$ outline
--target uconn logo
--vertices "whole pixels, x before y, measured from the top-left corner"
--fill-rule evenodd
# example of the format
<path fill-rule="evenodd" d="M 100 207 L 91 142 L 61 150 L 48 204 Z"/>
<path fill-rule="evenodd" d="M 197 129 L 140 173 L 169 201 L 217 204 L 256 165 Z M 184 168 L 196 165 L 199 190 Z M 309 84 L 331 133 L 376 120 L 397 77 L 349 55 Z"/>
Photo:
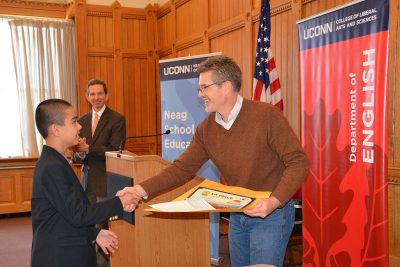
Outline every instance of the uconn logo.
<path fill-rule="evenodd" d="M 164 67 L 163 70 L 163 74 L 166 76 L 171 75 L 175 75 L 185 73 L 191 73 L 192 71 L 192 66 L 190 65 L 180 65 L 182 66 L 178 66 Z"/>
<path fill-rule="evenodd" d="M 330 23 L 326 23 L 322 25 L 318 25 L 314 27 L 310 28 L 307 29 L 303 31 L 303 38 L 306 39 L 311 39 L 315 37 L 316 37 L 333 32 L 333 24 L 331 21 Z"/>

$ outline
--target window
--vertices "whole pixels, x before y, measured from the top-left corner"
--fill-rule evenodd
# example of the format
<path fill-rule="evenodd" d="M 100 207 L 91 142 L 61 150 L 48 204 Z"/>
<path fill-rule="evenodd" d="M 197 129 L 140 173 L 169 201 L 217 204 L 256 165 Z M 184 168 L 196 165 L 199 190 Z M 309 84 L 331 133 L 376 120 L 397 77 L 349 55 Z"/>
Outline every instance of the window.
<path fill-rule="evenodd" d="M 0 18 L 0 51 L 1 55 L 0 66 L 0 119 L 2 126 L 1 125 L 0 142 L 0 158 L 23 156 L 20 125 L 18 97 L 17 88 L 13 58 L 10 28 L 7 21 Z"/>
<path fill-rule="evenodd" d="M 0 112 L 2 127 L 0 138 L 0 158 L 39 156 L 43 142 L 42 138 L 35 128 L 34 113 L 37 106 L 41 101 L 51 98 L 61 98 L 76 106 L 77 98 L 75 55 L 75 36 L 74 23 L 69 20 L 61 20 L 40 18 L 2 17 L 0 21 Z"/>

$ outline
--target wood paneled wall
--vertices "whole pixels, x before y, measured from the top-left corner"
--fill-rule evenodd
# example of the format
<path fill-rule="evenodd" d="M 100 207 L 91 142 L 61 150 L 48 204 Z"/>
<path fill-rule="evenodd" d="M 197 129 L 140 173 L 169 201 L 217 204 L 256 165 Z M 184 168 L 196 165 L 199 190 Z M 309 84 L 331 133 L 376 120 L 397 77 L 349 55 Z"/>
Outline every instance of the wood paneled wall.
<path fill-rule="evenodd" d="M 9 159 L 5 159 L 0 162 L 0 214 L 23 212 L 27 212 L 31 211 L 31 202 L 32 180 L 36 159 L 28 159 L 20 159 L 16 162 Z"/>
<path fill-rule="evenodd" d="M 243 72 L 243 85 L 241 94 L 246 98 L 251 98 L 252 92 L 253 63 L 255 56 L 256 39 L 258 28 L 260 1 L 256 0 L 211 0 L 207 1 L 197 0 L 178 0 L 168 2 L 158 9 L 158 39 L 157 46 L 160 59 L 186 56 L 220 51 L 236 60 Z M 284 112 L 296 133 L 300 133 L 299 98 L 298 43 L 296 20 L 302 19 L 302 6 L 301 1 L 277 1 L 271 0 L 271 17 L 272 29 L 271 44 L 275 57 L 282 87 L 285 108 Z"/>
<path fill-rule="evenodd" d="M 82 115 L 89 111 L 90 107 L 86 99 L 86 84 L 89 79 L 98 78 L 106 81 L 109 91 L 109 97 L 108 106 L 113 109 L 125 115 L 127 122 L 127 136 L 134 136 L 152 134 L 157 133 L 156 112 L 157 94 L 155 78 L 156 74 L 156 53 L 155 49 L 156 27 L 156 15 L 154 7 L 150 6 L 145 9 L 123 8 L 117 1 L 111 6 L 103 6 L 87 5 L 85 1 L 78 0 L 68 9 L 68 16 L 75 19 L 77 35 L 79 106 L 79 113 Z M 139 154 L 157 154 L 156 138 L 143 138 L 141 139 L 128 139 L 125 148 Z"/>

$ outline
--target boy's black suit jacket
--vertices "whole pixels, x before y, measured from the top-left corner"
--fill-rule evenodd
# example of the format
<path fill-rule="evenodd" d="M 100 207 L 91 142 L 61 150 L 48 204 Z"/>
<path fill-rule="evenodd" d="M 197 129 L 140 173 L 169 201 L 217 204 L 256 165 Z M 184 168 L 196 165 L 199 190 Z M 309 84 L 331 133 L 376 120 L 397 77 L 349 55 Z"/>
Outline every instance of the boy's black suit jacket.
<path fill-rule="evenodd" d="M 94 242 L 100 230 L 94 226 L 114 215 L 122 216 L 123 206 L 117 197 L 91 205 L 74 172 L 66 158 L 52 147 L 44 146 L 34 172 L 31 204 L 32 208 L 32 220 L 33 234 L 31 262 L 31 267 L 53 266 L 51 267 L 68 266 L 96 266 L 96 255 Z"/>

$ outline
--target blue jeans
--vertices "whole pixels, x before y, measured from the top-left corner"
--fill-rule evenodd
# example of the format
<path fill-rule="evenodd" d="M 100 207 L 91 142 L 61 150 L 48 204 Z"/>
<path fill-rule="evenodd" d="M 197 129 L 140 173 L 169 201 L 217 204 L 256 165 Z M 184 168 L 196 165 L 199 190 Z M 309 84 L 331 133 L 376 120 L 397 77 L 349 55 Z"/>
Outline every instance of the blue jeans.
<path fill-rule="evenodd" d="M 291 199 L 283 208 L 277 209 L 265 218 L 255 217 L 251 217 L 241 213 L 231 213 L 229 227 L 229 242 L 231 263 L 232 267 L 239 267 L 256 264 L 269 264 L 277 266 L 282 266 L 284 259 L 286 247 L 294 225 L 295 213 L 294 203 Z"/>

